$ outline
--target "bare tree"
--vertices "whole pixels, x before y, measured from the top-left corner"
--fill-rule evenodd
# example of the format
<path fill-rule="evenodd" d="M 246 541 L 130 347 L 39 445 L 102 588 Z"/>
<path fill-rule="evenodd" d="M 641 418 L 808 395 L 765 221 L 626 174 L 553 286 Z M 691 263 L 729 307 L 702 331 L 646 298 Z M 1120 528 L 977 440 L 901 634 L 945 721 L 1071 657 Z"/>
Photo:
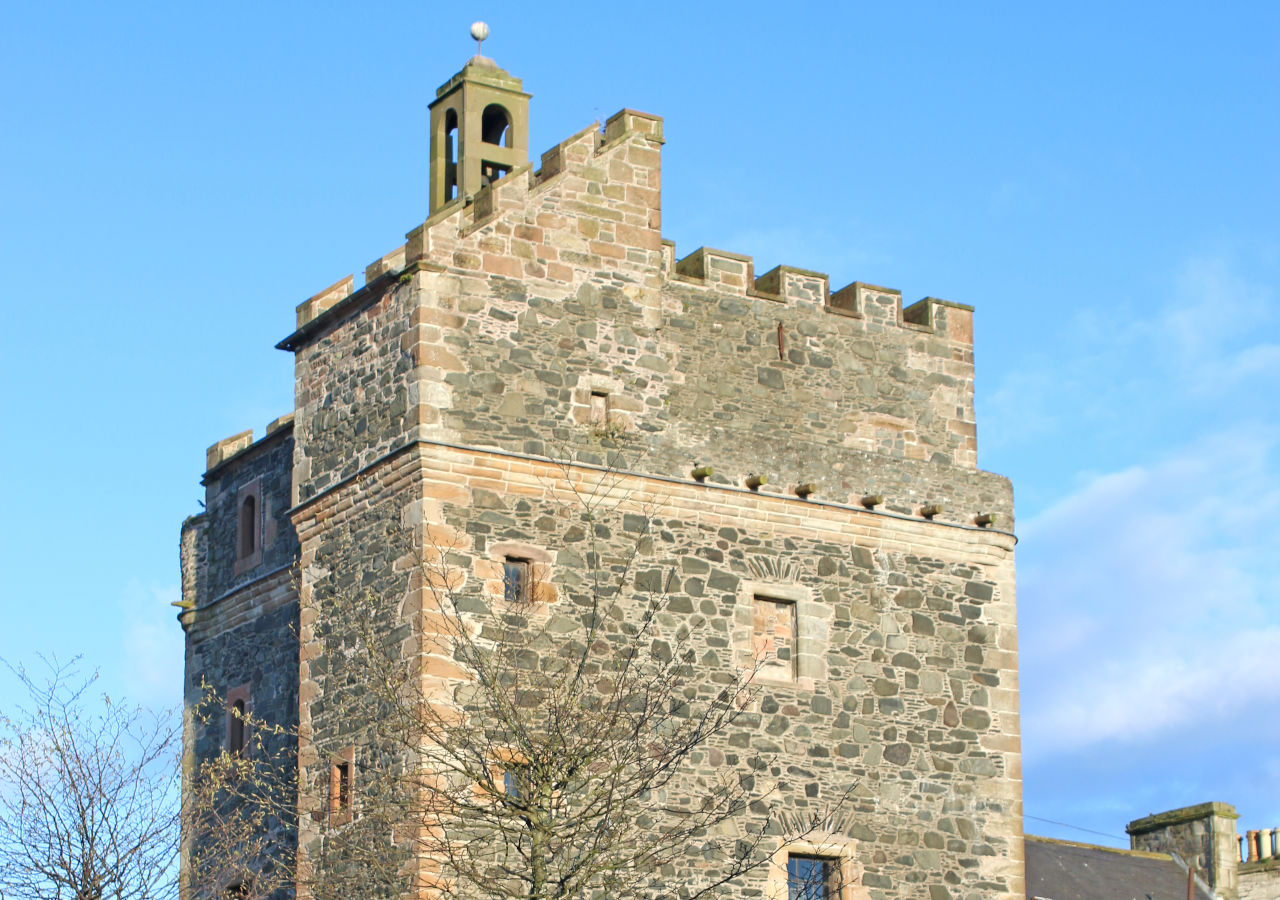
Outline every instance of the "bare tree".
<path fill-rule="evenodd" d="M 241 898 L 265 898 L 292 881 L 293 844 L 279 838 L 290 828 L 296 801 L 296 782 L 279 748 L 296 744 L 296 738 L 244 714 L 240 721 L 243 746 L 234 751 L 226 747 L 182 770 L 182 726 L 173 712 L 155 712 L 95 693 L 96 675 L 84 675 L 76 664 L 50 661 L 39 677 L 20 667 L 10 667 L 26 693 L 26 701 L 0 720 L 0 899 L 21 900 L 212 900 L 232 893 Z M 208 689 L 191 713 L 195 722 L 220 721 L 225 705 Z M 180 880 L 179 849 L 186 848 L 186 883 Z"/>
<path fill-rule="evenodd" d="M 74 664 L 48 663 L 48 672 L 37 678 L 21 667 L 11 668 L 27 692 L 26 703 L 0 718 L 0 876 L 0 895 L 11 900 L 161 900 L 176 897 L 180 732 L 172 718 L 91 694 L 96 676 L 83 676 Z"/>
<path fill-rule="evenodd" d="M 705 668 L 695 656 L 690 636 L 708 623 L 703 615 L 672 613 L 671 569 L 653 565 L 652 511 L 627 513 L 630 542 L 605 539 L 604 521 L 622 518 L 618 480 L 608 473 L 585 485 L 565 470 L 571 495 L 558 514 L 578 544 L 552 586 L 541 580 L 537 563 L 513 558 L 502 573 L 501 597 L 485 593 L 455 545 L 440 542 L 435 531 L 400 536 L 424 600 L 409 625 L 387 611 L 401 601 L 371 592 L 351 594 L 342 560 L 335 561 L 315 629 L 327 672 L 343 671 L 347 688 L 328 692 L 324 703 L 347 721 L 365 723 L 352 762 L 359 776 L 359 803 L 344 815 L 351 789 L 340 763 L 332 770 L 328 813 L 309 891 L 321 900 L 350 896 L 354 887 L 394 896 L 410 877 L 418 893 L 526 900 L 597 897 L 704 897 L 766 863 L 781 839 L 802 839 L 827 829 L 838 806 L 785 822 L 771 812 L 766 783 L 772 760 L 745 752 L 741 764 L 708 775 L 707 745 L 752 712 L 754 674 L 769 660 L 759 652 L 743 669 Z M 389 853 L 377 835 L 394 834 L 399 853 Z"/>
<path fill-rule="evenodd" d="M 227 706 L 224 698 L 207 684 L 191 713 L 196 728 L 220 728 L 225 724 L 238 736 L 234 744 L 220 743 L 216 751 L 199 758 L 190 751 L 184 777 L 182 805 L 183 887 L 186 900 L 256 900 L 276 895 L 287 896 L 293 885 L 296 856 L 296 730 L 264 721 L 241 707 Z"/>

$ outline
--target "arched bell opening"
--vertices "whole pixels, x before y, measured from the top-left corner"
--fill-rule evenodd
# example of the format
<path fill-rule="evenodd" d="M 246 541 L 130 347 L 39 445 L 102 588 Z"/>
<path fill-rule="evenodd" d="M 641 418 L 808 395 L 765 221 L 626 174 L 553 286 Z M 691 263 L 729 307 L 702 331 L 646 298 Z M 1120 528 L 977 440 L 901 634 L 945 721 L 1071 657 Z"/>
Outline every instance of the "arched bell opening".
<path fill-rule="evenodd" d="M 481 122 L 482 142 L 504 147 L 511 147 L 511 136 L 512 132 L 510 115 L 505 108 L 498 104 L 490 104 L 483 109 Z"/>

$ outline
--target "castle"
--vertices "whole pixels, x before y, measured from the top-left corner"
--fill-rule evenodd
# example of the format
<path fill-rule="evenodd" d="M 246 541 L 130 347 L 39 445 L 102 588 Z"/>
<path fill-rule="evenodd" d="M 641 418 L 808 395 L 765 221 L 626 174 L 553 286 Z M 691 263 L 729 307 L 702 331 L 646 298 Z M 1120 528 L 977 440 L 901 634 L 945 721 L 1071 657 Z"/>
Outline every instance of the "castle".
<path fill-rule="evenodd" d="M 696 625 L 690 639 L 702 666 L 728 671 L 764 638 L 780 652 L 758 675 L 758 708 L 711 745 L 772 755 L 805 786 L 769 798 L 778 809 L 803 811 L 813 798 L 850 797 L 847 813 L 818 846 L 775 836 L 769 863 L 745 873 L 733 896 L 785 898 L 794 860 L 836 862 L 842 875 L 812 896 L 855 898 L 1024 897 L 1012 486 L 1005 478 L 977 469 L 972 307 L 928 297 L 904 308 L 899 291 L 857 281 L 832 291 L 826 274 L 781 264 L 757 276 L 751 257 L 703 247 L 681 257 L 661 233 L 662 118 L 626 108 L 527 161 L 529 97 L 519 80 L 478 54 L 440 88 L 431 107 L 430 216 L 390 253 L 297 306 L 296 330 L 277 345 L 295 356 L 295 407 L 256 438 L 246 430 L 208 449 L 205 511 L 182 524 L 181 545 L 187 696 L 193 704 L 204 682 L 226 697 L 227 722 L 188 723 L 187 752 L 194 760 L 244 740 L 241 712 L 298 734 L 296 833 L 300 867 L 317 856 L 325 827 L 361 816 L 362 771 L 373 764 L 360 724 L 330 701 L 342 683 L 318 633 L 343 628 L 322 585 L 342 565 L 360 590 L 395 599 L 376 627 L 424 638 L 430 586 L 410 577 L 387 536 L 399 528 L 426 547 L 448 543 L 450 564 L 480 601 L 499 602 L 524 570 L 555 590 L 572 576 L 563 536 L 545 525 L 560 494 L 607 468 L 601 441 L 638 448 L 612 475 L 621 487 L 618 514 L 651 514 L 662 538 L 645 552 L 675 579 L 671 615 Z M 447 689 L 447 667 L 426 659 L 426 678 Z M 693 850 L 671 877 L 681 879 L 704 864 Z M 627 540 L 621 527 L 600 537 L 610 546 Z"/>

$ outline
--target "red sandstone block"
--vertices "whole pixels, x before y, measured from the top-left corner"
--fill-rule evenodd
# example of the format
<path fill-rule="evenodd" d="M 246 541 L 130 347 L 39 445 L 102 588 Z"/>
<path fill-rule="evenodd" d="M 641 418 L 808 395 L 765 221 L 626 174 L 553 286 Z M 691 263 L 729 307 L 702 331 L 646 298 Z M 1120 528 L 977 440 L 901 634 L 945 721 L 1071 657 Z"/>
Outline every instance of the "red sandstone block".
<path fill-rule="evenodd" d="M 590 241 L 589 248 L 591 252 L 605 258 L 616 259 L 621 259 L 625 258 L 625 249 L 614 244 L 602 241 Z"/>
<path fill-rule="evenodd" d="M 518 279 L 522 273 L 521 264 L 516 260 L 509 257 L 487 254 L 483 255 L 483 270 L 490 274 L 499 275 Z"/>

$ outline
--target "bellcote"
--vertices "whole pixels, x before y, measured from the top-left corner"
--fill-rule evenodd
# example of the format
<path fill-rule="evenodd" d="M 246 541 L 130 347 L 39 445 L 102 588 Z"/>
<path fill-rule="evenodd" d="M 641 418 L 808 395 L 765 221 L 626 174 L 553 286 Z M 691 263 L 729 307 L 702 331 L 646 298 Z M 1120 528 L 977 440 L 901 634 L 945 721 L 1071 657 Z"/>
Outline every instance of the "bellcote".
<path fill-rule="evenodd" d="M 521 80 L 512 76 L 487 57 L 476 55 L 455 75 L 437 89 L 436 98 L 430 105 L 430 214 L 456 199 L 471 197 L 486 185 L 503 177 L 528 160 L 528 94 L 523 92 Z"/>

